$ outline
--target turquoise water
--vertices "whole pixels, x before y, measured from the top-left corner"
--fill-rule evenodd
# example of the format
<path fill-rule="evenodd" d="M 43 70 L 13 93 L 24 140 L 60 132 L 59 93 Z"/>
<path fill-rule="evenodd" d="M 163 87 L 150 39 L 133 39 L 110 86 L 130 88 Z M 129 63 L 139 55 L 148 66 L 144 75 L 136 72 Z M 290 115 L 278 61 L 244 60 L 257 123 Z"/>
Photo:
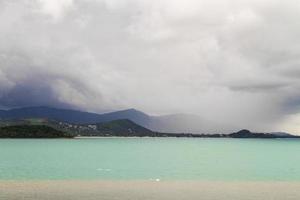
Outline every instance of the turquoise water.
<path fill-rule="evenodd" d="M 230 181 L 300 181 L 300 140 L 284 139 L 203 139 L 175 138 L 102 138 L 98 139 L 0 139 L 0 180 L 68 180 L 72 179 L 87 180 L 148 180 L 152 179 L 171 180 L 207 180 Z"/>

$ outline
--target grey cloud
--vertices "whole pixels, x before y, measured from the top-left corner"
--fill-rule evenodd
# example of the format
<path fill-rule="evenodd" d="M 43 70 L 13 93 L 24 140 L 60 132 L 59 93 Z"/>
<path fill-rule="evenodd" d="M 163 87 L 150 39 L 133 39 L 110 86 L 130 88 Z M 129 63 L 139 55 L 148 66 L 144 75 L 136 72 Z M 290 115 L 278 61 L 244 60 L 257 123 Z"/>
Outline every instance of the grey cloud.
<path fill-rule="evenodd" d="M 298 21 L 300 10 L 297 1 L 261 0 L 245 0 L 239 1 L 231 0 L 219 1 L 189 0 L 185 1 L 177 0 L 152 1 L 148 0 L 43 0 L 9 1 L 1 0 L 0 8 L 0 106 L 16 106 L 50 104 L 50 105 L 74 107 L 91 111 L 113 110 L 133 107 L 154 114 L 177 113 L 193 113 L 209 120 L 231 124 L 237 123 L 251 128 L 267 130 L 280 127 L 281 121 L 289 115 L 299 112 L 297 89 L 300 84 L 298 69 L 300 47 L 299 34 L 300 30 Z"/>
<path fill-rule="evenodd" d="M 280 88 L 281 89 L 288 86 L 286 85 L 288 84 L 278 83 L 242 83 L 241 81 L 241 83 L 229 86 L 229 88 L 236 91 L 251 92 L 269 92 L 271 91 L 280 92 Z"/>

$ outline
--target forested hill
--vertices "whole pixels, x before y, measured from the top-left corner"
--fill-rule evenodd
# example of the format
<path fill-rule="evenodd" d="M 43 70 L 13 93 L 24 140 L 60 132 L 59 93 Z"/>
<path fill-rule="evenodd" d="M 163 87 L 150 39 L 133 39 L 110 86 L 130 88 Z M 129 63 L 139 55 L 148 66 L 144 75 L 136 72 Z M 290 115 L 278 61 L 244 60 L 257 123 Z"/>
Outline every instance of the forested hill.
<path fill-rule="evenodd" d="M 115 120 L 110 122 L 100 123 L 96 124 L 97 130 L 99 133 L 97 134 L 104 136 L 155 136 L 155 133 L 150 130 L 139 125 L 131 121 L 131 120 L 124 119 L 122 120 Z"/>
<path fill-rule="evenodd" d="M 17 125 L 15 126 L 10 126 L 0 127 L 0 138 L 71 138 L 73 137 L 69 134 L 65 132 L 60 131 L 48 126 L 42 125 Z"/>

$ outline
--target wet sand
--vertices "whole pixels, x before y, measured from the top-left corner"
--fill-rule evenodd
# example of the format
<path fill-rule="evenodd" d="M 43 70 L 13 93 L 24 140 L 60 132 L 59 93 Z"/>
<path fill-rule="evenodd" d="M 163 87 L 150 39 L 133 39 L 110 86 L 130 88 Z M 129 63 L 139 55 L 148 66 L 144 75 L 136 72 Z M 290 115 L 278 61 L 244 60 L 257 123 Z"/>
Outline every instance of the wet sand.
<path fill-rule="evenodd" d="M 0 181 L 0 199 L 3 200 L 121 200 L 186 200 L 253 200 L 300 200 L 300 182 L 212 182 L 190 181 L 163 181 L 159 182 L 153 181 Z"/>

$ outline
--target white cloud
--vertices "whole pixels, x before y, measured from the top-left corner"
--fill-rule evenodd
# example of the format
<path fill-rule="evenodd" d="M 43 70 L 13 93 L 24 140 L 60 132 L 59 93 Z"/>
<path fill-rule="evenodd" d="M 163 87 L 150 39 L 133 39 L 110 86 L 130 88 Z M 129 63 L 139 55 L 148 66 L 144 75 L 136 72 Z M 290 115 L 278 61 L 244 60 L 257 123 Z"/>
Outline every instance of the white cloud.
<path fill-rule="evenodd" d="M 44 13 L 49 15 L 55 19 L 59 19 L 59 18 L 63 17 L 63 16 L 67 9 L 71 7 L 73 4 L 73 0 L 38 0 L 40 3 L 40 11 Z"/>

